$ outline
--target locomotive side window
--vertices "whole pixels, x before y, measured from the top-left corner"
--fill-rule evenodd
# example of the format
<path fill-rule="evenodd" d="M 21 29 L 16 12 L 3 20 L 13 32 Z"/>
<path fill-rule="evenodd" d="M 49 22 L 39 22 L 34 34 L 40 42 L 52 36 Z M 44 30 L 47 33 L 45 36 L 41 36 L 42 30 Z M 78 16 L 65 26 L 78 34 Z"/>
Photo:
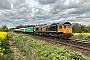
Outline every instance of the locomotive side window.
<path fill-rule="evenodd" d="M 36 28 L 36 31 L 40 30 L 38 29 L 40 28 Z"/>
<path fill-rule="evenodd" d="M 60 29 L 62 29 L 62 26 L 59 26 Z"/>
<path fill-rule="evenodd" d="M 65 24 L 64 27 L 65 28 L 66 28 Z"/>
<path fill-rule="evenodd" d="M 42 30 L 44 28 L 41 28 L 41 32 Z"/>
<path fill-rule="evenodd" d="M 51 26 L 50 29 L 50 31 L 57 31 L 57 26 Z"/>

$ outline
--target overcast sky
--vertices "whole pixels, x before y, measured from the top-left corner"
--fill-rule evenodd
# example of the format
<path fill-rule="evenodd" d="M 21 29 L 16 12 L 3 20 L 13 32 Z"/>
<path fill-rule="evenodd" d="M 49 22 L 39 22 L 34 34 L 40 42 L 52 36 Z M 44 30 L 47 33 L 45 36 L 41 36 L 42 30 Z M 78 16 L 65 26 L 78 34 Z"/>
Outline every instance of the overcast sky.
<path fill-rule="evenodd" d="M 28 24 L 42 24 L 40 23 L 49 24 L 53 23 L 57 22 L 55 23 L 59 22 L 57 23 L 64 21 L 62 22 L 66 21 L 64 22 L 68 21 L 72 23 L 78 23 L 88 25 L 90 24 L 90 0 L 0 0 L 0 26 L 5 25 L 7 25 L 9 28 L 14 27 L 21 24 L 23 25 Z"/>

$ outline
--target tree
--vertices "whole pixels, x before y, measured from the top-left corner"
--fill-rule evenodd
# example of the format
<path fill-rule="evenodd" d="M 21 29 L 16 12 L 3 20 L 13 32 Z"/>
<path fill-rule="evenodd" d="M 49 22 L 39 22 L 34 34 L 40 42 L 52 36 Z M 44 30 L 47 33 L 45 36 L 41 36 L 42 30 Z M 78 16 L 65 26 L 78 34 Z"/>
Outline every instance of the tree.
<path fill-rule="evenodd" d="M 73 33 L 77 33 L 75 32 L 80 33 L 82 32 L 81 25 L 82 24 L 77 23 L 73 23 L 72 26 Z"/>
<path fill-rule="evenodd" d="M 88 29 L 88 32 L 90 32 L 90 24 L 87 29 Z"/>
<path fill-rule="evenodd" d="M 22 25 L 18 25 L 20 26 L 16 26 L 17 29 L 25 27 Z"/>
<path fill-rule="evenodd" d="M 8 32 L 9 30 L 7 26 L 6 25 L 2 25 L 0 28 L 0 31 L 4 32 Z"/>
<path fill-rule="evenodd" d="M 78 24 L 80 23 L 73 23 L 72 26 L 73 33 L 79 33 L 86 32 L 90 32 L 90 24 L 89 26 Z"/>
<path fill-rule="evenodd" d="M 81 25 L 81 28 L 82 32 L 88 32 L 86 25 Z"/>

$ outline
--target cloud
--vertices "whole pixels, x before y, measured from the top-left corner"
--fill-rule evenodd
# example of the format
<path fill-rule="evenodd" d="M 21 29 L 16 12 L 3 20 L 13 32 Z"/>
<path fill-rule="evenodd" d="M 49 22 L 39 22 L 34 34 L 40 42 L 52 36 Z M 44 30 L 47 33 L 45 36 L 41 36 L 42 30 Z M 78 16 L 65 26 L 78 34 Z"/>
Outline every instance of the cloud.
<path fill-rule="evenodd" d="M 90 11 L 90 8 L 88 6 L 90 5 L 90 1 L 88 1 L 84 2 L 85 3 L 78 5 L 81 6 L 70 14 L 82 14 Z"/>
<path fill-rule="evenodd" d="M 11 6 L 8 0 L 0 0 L 0 9 L 11 9 Z"/>
<path fill-rule="evenodd" d="M 42 23 L 47 24 L 56 23 L 54 22 L 58 23 L 57 22 L 59 23 L 68 21 L 72 23 L 76 23 L 77 22 L 83 24 L 89 25 L 90 23 L 89 24 L 90 20 L 89 21 L 90 17 L 90 8 L 88 7 L 90 4 L 89 5 L 90 1 L 88 0 L 78 0 L 80 1 L 74 0 L 38 0 L 39 3 L 42 4 L 40 5 L 31 6 L 30 4 L 26 4 L 25 1 L 26 0 L 15 0 L 11 1 L 13 0 L 8 0 L 10 4 L 11 3 L 13 6 L 14 4 L 14 8 L 10 10 L 0 10 L 0 20 L 1 24 L 0 25 L 5 24 L 7 25 L 7 23 L 9 27 L 15 27 L 17 25 L 24 24 L 22 25 L 27 24 L 38 24 Z M 41 5 L 43 5 L 42 7 Z"/>
<path fill-rule="evenodd" d="M 25 0 L 7 0 L 12 4 L 13 4 L 14 7 L 22 3 L 25 3 L 27 1 Z"/>
<path fill-rule="evenodd" d="M 51 4 L 56 2 L 58 0 L 36 0 L 41 4 L 46 4 L 44 5 L 48 4 Z"/>
<path fill-rule="evenodd" d="M 8 0 L 9 2 L 13 4 L 24 3 L 27 1 L 25 0 Z"/>
<path fill-rule="evenodd" d="M 89 3 L 90 3 L 90 1 L 89 0 L 86 1 L 86 0 L 80 0 L 80 1 L 73 0 L 72 2 L 71 0 L 58 0 L 55 4 L 51 5 L 51 9 L 50 12 L 55 16 L 55 19 L 63 20 L 63 21 L 78 22 L 79 20 L 80 22 L 85 23 L 86 22 L 86 20 L 89 20 L 88 18 L 90 18 L 90 16 L 89 17 L 87 13 L 90 13 L 89 9 L 90 10 L 90 8 L 88 7 L 90 4 Z M 84 13 L 86 16 L 82 16 Z M 88 25 L 89 23 L 85 25 Z M 71 19 L 70 17 L 72 17 Z M 84 20 L 84 19 L 86 19 Z M 90 15 L 90 14 L 89 15 Z M 53 18 L 53 17 L 52 17 Z M 83 21 L 82 21 L 83 20 Z"/>

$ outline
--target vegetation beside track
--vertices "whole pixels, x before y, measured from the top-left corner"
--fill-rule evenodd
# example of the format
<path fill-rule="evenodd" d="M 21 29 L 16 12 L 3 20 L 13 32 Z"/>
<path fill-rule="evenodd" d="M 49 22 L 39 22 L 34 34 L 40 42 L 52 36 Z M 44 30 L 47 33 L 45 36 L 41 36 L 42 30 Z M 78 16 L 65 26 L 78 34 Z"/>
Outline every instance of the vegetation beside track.
<path fill-rule="evenodd" d="M 76 40 L 76 39 L 79 40 L 85 40 L 90 41 L 90 33 L 73 33 L 73 37 L 72 35 L 71 39 Z"/>
<path fill-rule="evenodd" d="M 12 51 L 10 50 L 10 46 L 8 37 L 6 35 L 8 34 L 5 32 L 0 32 L 0 60 L 14 60 L 12 55 Z"/>
<path fill-rule="evenodd" d="M 32 60 L 36 59 L 41 60 L 90 60 L 90 58 L 88 58 L 84 56 L 80 53 L 69 50 L 68 50 L 64 47 L 59 48 L 56 46 L 52 46 L 44 42 L 43 42 L 36 40 L 35 40 L 29 36 L 26 36 L 22 34 L 9 33 L 10 35 L 9 36 L 13 41 L 17 47 L 18 47 L 21 52 L 22 53 L 27 56 L 29 56 Z"/>

